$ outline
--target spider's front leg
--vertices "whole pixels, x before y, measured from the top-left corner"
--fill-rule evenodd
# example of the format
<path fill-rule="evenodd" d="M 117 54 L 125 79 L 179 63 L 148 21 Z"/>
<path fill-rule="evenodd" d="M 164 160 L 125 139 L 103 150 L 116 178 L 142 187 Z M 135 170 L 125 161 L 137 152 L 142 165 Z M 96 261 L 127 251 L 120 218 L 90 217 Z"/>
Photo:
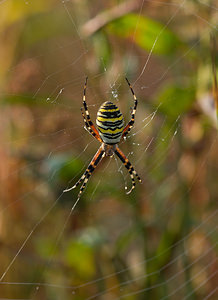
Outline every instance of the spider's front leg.
<path fill-rule="evenodd" d="M 76 183 L 73 187 L 66 189 L 62 192 L 67 192 L 75 188 L 84 180 L 84 181 L 80 189 L 78 196 L 79 199 L 81 195 L 86 186 L 87 183 L 91 175 L 94 171 L 96 167 L 103 157 L 104 157 L 105 153 L 104 148 L 103 150 L 102 145 L 98 150 L 96 154 L 95 155 L 84 173 L 81 177 Z"/>
<path fill-rule="evenodd" d="M 90 116 L 86 102 L 86 90 L 88 77 L 86 77 L 85 84 L 84 83 L 83 100 L 83 105 L 85 110 L 86 116 L 86 118 L 82 110 L 82 113 L 85 124 L 87 128 L 94 137 L 101 142 L 103 142 L 102 141 L 99 134 L 92 121 L 91 120 Z"/>
<path fill-rule="evenodd" d="M 135 115 L 138 102 L 135 94 L 132 87 L 127 78 L 126 79 L 126 80 L 129 86 L 134 98 L 134 107 L 132 111 L 132 114 L 131 119 L 127 125 L 125 127 L 123 131 L 122 138 L 126 137 L 127 135 L 130 131 L 133 126 L 135 119 Z"/>
<path fill-rule="evenodd" d="M 121 150 L 117 147 L 116 148 L 115 153 L 120 159 L 124 165 L 127 169 L 130 175 L 132 181 L 132 185 L 131 189 L 127 192 L 127 194 L 131 193 L 131 192 L 135 187 L 136 183 L 133 175 L 134 174 L 141 184 L 142 181 L 138 174 L 137 173 L 128 159 Z"/>
<path fill-rule="evenodd" d="M 89 123 L 87 121 L 83 112 L 83 110 L 81 107 L 81 111 L 85 125 L 85 126 L 87 129 L 93 136 L 94 137 L 99 141 L 102 142 L 102 138 L 101 140 L 99 133 L 97 134 L 96 134 L 89 125 Z"/>

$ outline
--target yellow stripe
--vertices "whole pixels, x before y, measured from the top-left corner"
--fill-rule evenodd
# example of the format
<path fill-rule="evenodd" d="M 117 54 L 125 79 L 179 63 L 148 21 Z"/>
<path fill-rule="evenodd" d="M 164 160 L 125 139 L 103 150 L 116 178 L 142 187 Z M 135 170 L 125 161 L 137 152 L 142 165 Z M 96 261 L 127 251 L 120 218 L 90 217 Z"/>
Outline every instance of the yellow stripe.
<path fill-rule="evenodd" d="M 99 112 L 116 112 L 120 110 L 118 108 L 112 109 L 106 109 L 108 110 L 101 108 L 100 108 Z"/>
<path fill-rule="evenodd" d="M 123 130 L 123 128 L 119 129 L 119 128 L 113 131 L 109 129 L 98 128 L 100 132 L 104 133 L 108 133 L 115 134 L 120 132 L 120 134 Z"/>
<path fill-rule="evenodd" d="M 101 122 L 101 121 L 104 122 L 106 121 L 111 122 L 115 122 L 123 119 L 123 115 L 119 116 L 121 117 L 116 118 L 112 118 L 104 117 L 104 118 L 97 116 L 97 120 Z"/>

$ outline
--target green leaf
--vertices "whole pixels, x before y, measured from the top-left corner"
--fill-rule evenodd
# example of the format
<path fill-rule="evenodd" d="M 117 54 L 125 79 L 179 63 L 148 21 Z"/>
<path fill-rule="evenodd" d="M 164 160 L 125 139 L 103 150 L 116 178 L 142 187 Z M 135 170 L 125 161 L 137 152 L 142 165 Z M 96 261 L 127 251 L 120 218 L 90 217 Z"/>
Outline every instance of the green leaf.
<path fill-rule="evenodd" d="M 46 97 L 44 98 L 34 98 L 33 95 L 27 95 L 21 94 L 19 95 L 7 95 L 2 97 L 1 101 L 1 105 L 21 105 L 36 106 L 36 105 L 48 106 L 50 105 L 50 102 L 46 101 Z"/>
<path fill-rule="evenodd" d="M 161 105 L 159 110 L 163 112 L 165 114 L 174 119 L 175 119 L 181 114 L 189 110 L 195 100 L 195 88 L 194 86 L 184 87 L 176 85 L 172 85 L 165 87 L 161 92 L 157 98 L 158 100 L 158 104 L 161 103 Z"/>
<path fill-rule="evenodd" d="M 39 43 L 55 37 L 66 35 L 72 35 L 72 25 L 66 17 L 65 11 L 55 10 L 50 10 L 49 12 L 45 12 L 40 14 L 36 14 L 31 16 L 26 20 L 25 25 L 21 34 L 20 39 L 20 45 L 25 48 L 29 48 Z"/>
<path fill-rule="evenodd" d="M 55 172 L 57 177 L 64 181 L 67 181 L 71 179 L 80 172 L 83 166 L 83 164 L 81 160 L 75 155 L 76 156 L 71 156 L 64 154 L 59 154 L 52 157 L 47 160 L 47 166 L 49 177 L 52 176 L 54 177 Z"/>
<path fill-rule="evenodd" d="M 137 45 L 146 50 L 149 51 L 153 48 L 153 53 L 159 54 L 163 54 L 168 55 L 173 53 L 178 50 L 181 46 L 181 42 L 174 33 L 171 32 L 168 28 L 164 29 L 165 25 L 155 21 L 149 18 L 135 14 L 129 14 L 110 23 L 107 27 L 110 33 L 112 33 L 135 42 Z"/>
<path fill-rule="evenodd" d="M 80 242 L 76 241 L 71 241 L 68 245 L 65 251 L 64 256 L 65 261 L 69 266 L 74 268 L 74 269 L 78 274 L 83 277 L 88 278 L 94 274 L 95 270 L 94 258 L 94 254 L 93 250 L 90 246 L 85 243 Z"/>
<path fill-rule="evenodd" d="M 98 31 L 92 38 L 94 48 L 96 57 L 100 58 L 99 59 L 100 68 L 102 71 L 103 72 L 108 66 L 111 60 L 111 51 L 109 42 L 106 35 L 103 31 Z"/>

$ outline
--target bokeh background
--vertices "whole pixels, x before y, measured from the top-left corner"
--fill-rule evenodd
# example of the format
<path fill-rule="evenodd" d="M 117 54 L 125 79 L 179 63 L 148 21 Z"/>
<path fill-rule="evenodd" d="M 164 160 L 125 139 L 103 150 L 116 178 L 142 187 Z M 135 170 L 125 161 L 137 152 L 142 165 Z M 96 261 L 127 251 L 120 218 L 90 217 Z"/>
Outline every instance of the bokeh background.
<path fill-rule="evenodd" d="M 78 0 L 61 1 L 57 0 L 2 0 L 0 4 L 0 219 L 0 299 L 100 299 L 104 300 L 123 299 L 216 299 L 217 277 L 216 248 L 217 244 L 218 150 L 215 101 L 217 96 L 214 79 L 217 56 L 217 2 L 210 0 L 166 1 L 126 0 L 122 1 Z M 127 122 L 130 117 L 130 109 L 133 105 L 132 96 L 125 81 L 125 76 L 129 79 L 139 100 L 135 126 L 128 139 L 119 146 L 128 156 L 143 180 L 130 195 L 125 195 L 125 186 L 131 185 L 128 174 L 117 160 L 107 158 L 98 166 L 74 211 L 70 211 L 77 198 L 78 188 L 68 193 L 61 192 L 77 181 L 100 145 L 84 130 L 82 117 L 80 113 L 84 81 L 87 74 L 89 78 L 87 93 L 87 101 L 93 121 L 102 102 L 112 100 L 120 107 Z"/>

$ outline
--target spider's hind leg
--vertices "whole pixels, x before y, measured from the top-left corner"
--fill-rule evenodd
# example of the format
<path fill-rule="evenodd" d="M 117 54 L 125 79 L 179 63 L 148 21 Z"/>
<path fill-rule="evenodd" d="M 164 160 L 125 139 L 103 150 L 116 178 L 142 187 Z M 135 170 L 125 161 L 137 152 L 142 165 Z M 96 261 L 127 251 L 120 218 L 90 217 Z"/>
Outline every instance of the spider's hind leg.
<path fill-rule="evenodd" d="M 105 153 L 105 152 L 102 147 L 100 147 L 95 155 L 84 173 L 81 177 L 76 183 L 73 187 L 66 189 L 62 192 L 67 192 L 75 188 L 84 180 L 84 181 L 80 189 L 78 196 L 79 199 L 81 195 L 86 186 L 87 183 L 91 175 L 94 171 L 96 167 L 103 157 L 104 157 Z"/>
<path fill-rule="evenodd" d="M 140 183 L 142 182 L 142 181 L 138 174 L 137 173 L 128 159 L 121 150 L 117 147 L 116 148 L 115 153 L 120 159 L 124 165 L 127 169 L 130 175 L 132 181 L 132 185 L 131 189 L 127 192 L 127 194 L 131 193 L 131 191 L 135 188 L 136 184 L 134 176 L 134 174 Z"/>

